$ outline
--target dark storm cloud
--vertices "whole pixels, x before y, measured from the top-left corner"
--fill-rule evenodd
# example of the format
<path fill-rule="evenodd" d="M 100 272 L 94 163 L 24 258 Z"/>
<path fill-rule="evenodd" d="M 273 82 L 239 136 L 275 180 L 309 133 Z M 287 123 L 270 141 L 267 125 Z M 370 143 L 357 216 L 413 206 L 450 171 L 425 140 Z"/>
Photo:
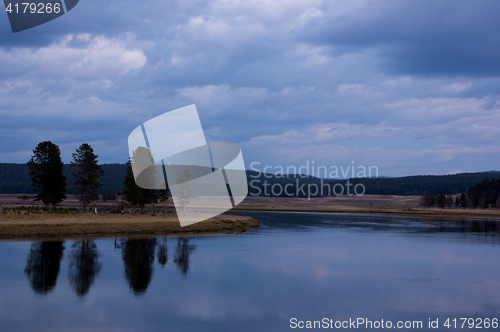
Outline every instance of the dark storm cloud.
<path fill-rule="evenodd" d="M 500 117 L 500 85 L 498 57 L 499 53 L 496 13 L 500 12 L 496 2 L 430 1 L 306 0 L 271 0 L 177 1 L 82 0 L 71 12 L 44 25 L 14 34 L 10 32 L 6 15 L 0 15 L 0 134 L 0 162 L 26 162 L 37 143 L 49 139 L 61 146 L 64 161 L 68 162 L 74 149 L 84 142 L 91 144 L 103 162 L 124 162 L 128 155 L 127 136 L 139 124 L 168 111 L 195 103 L 208 140 L 239 143 L 243 147 L 246 162 L 259 161 L 280 165 L 284 163 L 299 165 L 310 159 L 323 164 L 377 164 L 384 175 L 400 175 L 458 170 L 476 171 L 495 168 L 499 161 Z"/>
<path fill-rule="evenodd" d="M 58 18 L 40 26 L 13 34 L 6 14 L 0 15 L 0 45 L 4 47 L 20 46 L 29 47 L 45 46 L 68 34 L 90 33 L 96 35 L 105 35 L 109 37 L 118 36 L 131 31 L 145 39 L 154 39 L 165 34 L 165 30 L 177 25 L 186 23 L 192 15 L 198 15 L 205 10 L 208 1 L 191 1 L 187 3 L 176 1 L 156 1 L 148 5 L 143 2 L 131 0 L 115 1 L 81 0 L 74 9 Z"/>
<path fill-rule="evenodd" d="M 337 15 L 334 2 L 326 2 L 323 17 L 313 20 L 300 31 L 300 38 L 303 42 L 332 46 L 332 54 L 337 55 L 344 53 L 370 51 L 375 54 L 386 72 L 400 74 L 445 75 L 462 75 L 478 77 L 496 76 L 500 74 L 500 21 L 497 16 L 500 11 L 500 2 L 484 0 L 477 1 L 457 0 L 436 1 L 428 0 L 393 1 L 380 0 L 371 2 L 364 8 L 341 15 Z"/>

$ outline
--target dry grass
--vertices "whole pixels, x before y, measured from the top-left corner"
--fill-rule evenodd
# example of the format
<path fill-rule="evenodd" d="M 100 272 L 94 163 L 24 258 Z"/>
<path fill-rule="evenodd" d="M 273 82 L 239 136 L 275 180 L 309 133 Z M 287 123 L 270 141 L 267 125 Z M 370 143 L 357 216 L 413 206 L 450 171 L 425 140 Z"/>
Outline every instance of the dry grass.
<path fill-rule="evenodd" d="M 129 235 L 153 235 L 190 234 L 238 233 L 259 227 L 260 223 L 253 218 L 228 215 L 222 215 L 185 227 L 180 227 L 178 220 L 174 215 L 164 219 L 163 213 L 138 215 L 128 214 L 78 214 L 74 215 L 68 214 L 32 214 L 21 210 L 21 214 L 10 212 L 6 214 L 0 213 L 0 238 L 55 237 L 90 236 Z"/>
<path fill-rule="evenodd" d="M 492 209 L 477 209 L 473 210 L 465 209 L 427 209 L 418 207 L 420 196 L 371 195 L 355 196 L 345 196 L 313 198 L 309 199 L 305 198 L 258 197 L 249 196 L 239 205 L 232 210 L 254 210 L 277 211 L 296 211 L 319 212 L 373 213 L 433 215 L 466 216 L 485 216 L 500 217 L 500 210 Z"/>
<path fill-rule="evenodd" d="M 88 214 L 66 215 L 50 214 L 38 215 L 34 214 L 26 215 L 4 215 L 0 213 L 0 238 L 47 236 L 58 237 L 78 236 L 139 235 L 156 234 L 160 235 L 191 233 L 198 234 L 240 232 L 260 226 L 258 221 L 248 217 L 222 216 L 186 227 L 180 227 L 177 218 L 173 216 L 165 219 L 161 212 L 153 216 L 149 213 L 144 215 L 120 214 Z M 486 210 L 440 209 L 426 209 L 418 207 L 420 196 L 367 195 L 359 196 L 350 196 L 345 195 L 336 197 L 326 197 L 310 199 L 304 198 L 281 198 L 249 196 L 233 210 L 293 211 L 316 212 L 405 214 L 438 217 L 462 217 L 473 216 L 492 217 L 496 218 L 500 217 L 500 210 L 490 209 Z M 24 201 L 17 199 L 18 195 L 0 195 L 0 203 L 4 206 L 8 205 L 12 206 L 31 205 L 33 201 Z M 70 198 L 61 205 L 67 206 L 79 206 L 78 202 Z M 115 203 L 111 202 L 105 203 L 99 202 L 98 207 L 109 206 L 117 207 Z M 150 206 L 163 209 L 163 204 Z M 245 221 L 246 225 L 235 220 Z M 171 202 L 168 207 L 173 207 Z"/>

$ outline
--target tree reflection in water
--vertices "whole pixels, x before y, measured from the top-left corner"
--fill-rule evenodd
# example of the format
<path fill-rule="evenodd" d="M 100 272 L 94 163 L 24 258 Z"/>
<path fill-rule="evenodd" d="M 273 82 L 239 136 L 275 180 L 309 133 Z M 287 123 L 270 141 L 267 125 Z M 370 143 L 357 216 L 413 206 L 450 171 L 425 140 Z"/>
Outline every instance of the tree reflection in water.
<path fill-rule="evenodd" d="M 189 255 L 195 250 L 196 246 L 189 244 L 189 239 L 179 238 L 178 240 L 175 257 L 174 258 L 174 262 L 178 267 L 181 271 L 184 276 L 186 276 L 189 269 Z"/>
<path fill-rule="evenodd" d="M 167 249 L 168 251 L 167 245 L 165 237 L 162 242 L 158 246 L 157 252 L 158 262 L 162 267 L 164 267 L 168 260 Z"/>
<path fill-rule="evenodd" d="M 156 239 L 129 239 L 122 241 L 121 245 L 122 252 L 122 257 L 125 268 L 125 277 L 134 293 L 137 295 L 143 294 L 147 289 L 151 280 L 154 269 L 153 265 L 155 256 Z"/>
<path fill-rule="evenodd" d="M 81 241 L 73 244 L 71 252 L 69 256 L 70 260 L 69 271 L 68 276 L 70 284 L 77 295 L 82 297 L 87 294 L 102 266 L 102 264 L 99 260 L 100 256 L 95 241 Z"/>
<path fill-rule="evenodd" d="M 30 251 L 27 260 L 27 264 L 24 272 L 28 276 L 31 286 L 36 293 L 42 294 L 46 294 L 55 288 L 62 258 L 63 258 L 63 252 L 65 248 L 62 241 L 53 241 L 49 242 L 38 242 L 32 243 Z"/>

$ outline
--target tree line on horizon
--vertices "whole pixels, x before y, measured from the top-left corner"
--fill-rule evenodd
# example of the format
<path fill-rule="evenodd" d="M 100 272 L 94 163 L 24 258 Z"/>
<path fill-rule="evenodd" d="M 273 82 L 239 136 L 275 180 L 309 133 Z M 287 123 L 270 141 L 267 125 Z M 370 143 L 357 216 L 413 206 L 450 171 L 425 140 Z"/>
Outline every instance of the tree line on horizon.
<path fill-rule="evenodd" d="M 454 208 L 473 209 L 479 208 L 484 209 L 490 208 L 495 209 L 500 208 L 500 177 L 498 180 L 492 177 L 492 180 L 485 180 L 476 184 L 467 193 L 463 192 L 456 195 L 454 200 L 451 191 L 446 195 L 442 190 L 436 194 L 424 192 L 419 203 L 422 207 L 429 208 L 437 207 L 442 209 L 456 207 Z"/>
<path fill-rule="evenodd" d="M 26 163 L 22 164 L 0 163 L 0 194 L 13 194 L 30 195 L 34 193 L 32 183 L 29 174 L 30 171 Z M 103 185 L 98 190 L 99 195 L 108 195 L 113 192 L 121 192 L 123 187 L 123 180 L 126 175 L 126 164 L 120 163 L 115 163 L 113 164 L 100 164 L 100 165 L 105 174 L 99 179 Z M 63 164 L 63 174 L 68 179 L 72 178 L 73 167 L 69 164 Z M 74 190 L 72 186 L 67 186 L 66 194 L 73 194 Z M 114 198 L 108 198 L 111 200 Z"/>
<path fill-rule="evenodd" d="M 475 185 L 493 176 L 497 176 L 500 172 L 481 172 L 477 173 L 463 173 L 451 175 L 423 175 L 394 178 L 354 178 L 349 181 L 354 185 L 361 183 L 365 186 L 366 190 L 365 194 L 384 195 L 423 195 L 424 192 L 437 194 L 441 191 L 450 192 L 454 195 L 469 192 Z M 271 185 L 275 184 L 291 185 L 289 192 L 296 192 L 297 182 L 299 187 L 303 184 L 315 183 L 319 186 L 323 184 L 331 188 L 337 183 L 345 182 L 345 180 L 333 179 L 322 179 L 310 176 L 305 178 L 294 175 L 279 177 L 272 174 L 259 173 L 252 171 L 247 171 L 249 195 L 257 195 L 256 187 L 262 190 L 260 195 L 264 195 L 264 181 Z M 30 171 L 26 164 L 14 164 L 0 163 L 0 194 L 12 194 L 29 195 L 35 193 L 29 174 Z M 102 185 L 97 188 L 97 192 L 101 199 L 114 201 L 118 193 L 122 193 L 124 188 L 124 179 L 127 175 L 128 165 L 116 163 L 114 164 L 101 164 L 100 166 L 104 173 L 99 179 Z M 68 179 L 73 178 L 74 167 L 70 164 L 63 164 L 63 175 Z M 66 195 L 76 193 L 74 186 L 68 185 L 66 189 Z M 281 197 L 289 197 L 282 193 Z M 253 180 L 253 187 L 249 185 Z"/>

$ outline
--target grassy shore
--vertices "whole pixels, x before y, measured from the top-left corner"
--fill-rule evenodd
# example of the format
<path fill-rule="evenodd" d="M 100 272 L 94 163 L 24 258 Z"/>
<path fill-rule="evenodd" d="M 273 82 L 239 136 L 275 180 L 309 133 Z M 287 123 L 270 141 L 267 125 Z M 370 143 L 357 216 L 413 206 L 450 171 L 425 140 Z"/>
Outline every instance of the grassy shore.
<path fill-rule="evenodd" d="M 130 213 L 120 214 L 82 214 L 76 211 L 71 214 L 37 214 L 21 211 L 14 213 L 0 213 L 0 239 L 14 238 L 92 236 L 198 234 L 237 233 L 259 227 L 259 222 L 252 218 L 226 215 L 219 216 L 187 227 L 180 227 L 177 218 L 173 215 L 166 219 L 161 212 L 134 215 Z M 233 210 L 285 211 L 298 212 L 360 213 L 375 214 L 401 214 L 426 216 L 430 218 L 440 218 L 473 217 L 500 218 L 500 210 L 494 209 L 427 209 L 418 207 L 420 196 L 365 195 L 361 196 L 350 196 L 345 195 L 336 197 L 325 197 L 309 199 L 301 198 L 248 197 Z M 0 202 L 2 206 L 19 207 L 23 205 L 33 205 L 32 201 L 22 201 L 16 197 L 20 195 L 0 195 Z M 106 207 L 116 207 L 116 203 L 110 202 L 97 202 L 91 206 L 97 206 L 101 211 Z M 78 201 L 69 199 L 63 202 L 61 206 L 79 206 Z M 148 206 L 158 210 L 163 208 L 163 204 Z M 173 208 L 172 202 L 168 207 Z"/>
<path fill-rule="evenodd" d="M 345 195 L 334 197 L 333 196 L 313 198 L 309 199 L 305 198 L 291 198 L 275 197 L 249 196 L 242 202 L 232 210 L 288 211 L 315 212 L 355 213 L 398 214 L 453 216 L 467 216 L 500 217 L 500 209 L 475 209 L 447 208 L 443 210 L 438 208 L 426 209 L 419 206 L 421 196 L 374 195 L 351 196 Z M 24 201 L 18 198 L 21 195 L 7 194 L 0 194 L 0 205 L 5 206 L 18 207 L 22 205 L 26 205 L 41 204 L 30 200 Z M 92 204 L 92 208 L 95 206 L 100 209 L 106 208 L 116 208 L 117 204 L 114 202 L 96 202 Z M 60 206 L 80 206 L 79 201 L 70 195 Z M 163 209 L 163 204 L 147 206 L 159 210 Z M 168 207 L 173 210 L 174 206 L 170 201 Z"/>
<path fill-rule="evenodd" d="M 210 234 L 231 233 L 241 233 L 259 227 L 260 223 L 253 218 L 230 215 L 222 215 L 185 227 L 180 227 L 177 217 L 173 215 L 167 218 L 161 213 L 148 213 L 143 215 L 130 213 L 120 214 L 82 214 L 78 212 L 60 213 L 49 213 L 39 209 L 35 212 L 27 210 L 13 209 L 5 209 L 8 210 L 0 214 L 0 239 L 25 238 L 48 238 L 69 237 L 90 236 L 94 237 L 109 236 L 156 235 Z"/>
<path fill-rule="evenodd" d="M 452 208 L 440 209 L 436 208 L 428 209 L 419 207 L 420 196 L 371 195 L 355 196 L 350 196 L 345 195 L 336 197 L 327 197 L 313 198 L 309 200 L 305 198 L 260 197 L 248 197 L 239 205 L 232 210 L 286 211 L 294 212 L 319 212 L 352 213 L 387 214 L 401 214 L 456 217 L 467 216 L 476 216 L 500 218 L 500 210 L 496 209 L 459 209 Z"/>

